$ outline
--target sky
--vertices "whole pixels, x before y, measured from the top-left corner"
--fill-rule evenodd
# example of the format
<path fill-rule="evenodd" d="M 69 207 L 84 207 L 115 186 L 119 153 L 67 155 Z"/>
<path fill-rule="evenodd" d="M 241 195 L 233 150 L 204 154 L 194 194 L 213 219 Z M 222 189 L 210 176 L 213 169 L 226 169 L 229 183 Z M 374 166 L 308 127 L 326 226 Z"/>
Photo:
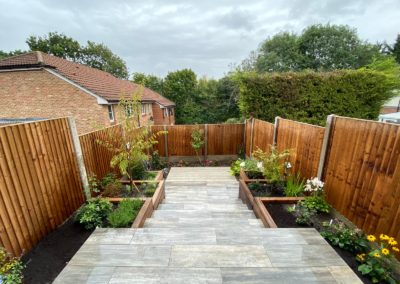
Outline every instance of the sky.
<path fill-rule="evenodd" d="M 116 54 L 125 60 L 130 73 L 137 72 L 165 76 L 168 72 L 190 67 L 200 76 L 220 78 L 230 70 L 234 64 L 238 64 L 265 39 L 281 31 L 288 31 L 299 33 L 307 26 L 320 23 L 343 24 L 356 28 L 360 37 L 372 43 L 386 41 L 392 44 L 400 30 L 400 0 L 247 0 L 203 0 L 199 1 L 179 0 L 149 0 L 145 1 L 105 0 L 88 1 L 84 0 L 59 1 L 55 0 L 0 0 L 0 49 L 6 51 L 17 49 L 27 50 L 25 40 L 31 35 L 44 35 L 51 31 L 63 33 L 85 44 L 87 40 L 105 44 Z"/>

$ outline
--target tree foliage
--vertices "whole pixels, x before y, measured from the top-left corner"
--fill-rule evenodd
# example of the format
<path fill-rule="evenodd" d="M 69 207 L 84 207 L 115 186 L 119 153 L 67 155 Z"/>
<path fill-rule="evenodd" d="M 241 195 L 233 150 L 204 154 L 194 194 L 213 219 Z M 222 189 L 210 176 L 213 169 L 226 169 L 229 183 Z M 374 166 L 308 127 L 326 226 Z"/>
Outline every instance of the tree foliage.
<path fill-rule="evenodd" d="M 26 51 L 19 50 L 15 50 L 13 51 L 7 52 L 0 50 L 0 60 L 6 58 L 19 55 L 26 53 Z"/>
<path fill-rule="evenodd" d="M 302 34 L 298 35 L 286 32 L 280 33 L 262 42 L 256 54 L 252 53 L 249 58 L 242 63 L 242 70 L 250 70 L 260 72 L 273 72 L 296 71 L 308 69 L 319 71 L 330 71 L 338 69 L 356 69 L 371 63 L 374 57 L 380 55 L 380 46 L 367 43 L 361 40 L 358 36 L 356 30 L 347 26 L 339 25 L 322 25 L 313 25 L 305 29 Z"/>
<path fill-rule="evenodd" d="M 140 84 L 148 88 L 161 94 L 163 93 L 163 79 L 159 77 L 152 75 L 147 75 L 143 73 L 138 72 L 134 72 L 132 76 L 132 81 L 135 83 Z"/>
<path fill-rule="evenodd" d="M 78 41 L 61 33 L 53 32 L 49 32 L 49 35 L 39 36 L 30 36 L 26 41 L 31 51 L 39 51 L 76 62 L 88 65 L 88 66 L 108 72 L 119 78 L 127 79 L 129 75 L 126 64 L 120 57 L 116 55 L 106 46 L 102 43 L 99 44 L 94 42 L 88 41 L 86 46 L 80 45 Z"/>
<path fill-rule="evenodd" d="M 395 43 L 392 45 L 386 44 L 385 47 L 385 53 L 386 53 L 393 56 L 397 62 L 398 63 L 400 64 L 400 34 L 398 34 Z"/>
<path fill-rule="evenodd" d="M 244 115 L 252 114 L 258 118 L 273 122 L 276 116 L 314 124 L 324 125 L 328 114 L 332 114 L 369 119 L 376 119 L 383 103 L 393 96 L 393 82 L 385 73 L 365 68 L 361 70 L 341 70 L 323 73 L 309 71 L 294 73 L 295 72 L 257 74 L 248 72 L 238 74 L 237 79 L 240 84 L 240 108 Z"/>

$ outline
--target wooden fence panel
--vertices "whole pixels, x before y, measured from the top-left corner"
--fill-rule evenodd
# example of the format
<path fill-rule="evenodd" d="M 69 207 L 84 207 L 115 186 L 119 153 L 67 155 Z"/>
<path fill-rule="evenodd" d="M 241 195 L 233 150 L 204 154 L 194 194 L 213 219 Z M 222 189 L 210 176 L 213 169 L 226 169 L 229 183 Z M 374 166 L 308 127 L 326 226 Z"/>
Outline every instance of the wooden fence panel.
<path fill-rule="evenodd" d="M 335 116 L 329 143 L 329 150 L 323 176 L 326 183 L 327 199 L 333 206 L 356 225 L 367 233 L 376 234 L 384 233 L 400 239 L 400 126 L 392 124 L 339 117 Z"/>
<path fill-rule="evenodd" d="M 168 152 L 169 156 L 196 156 L 196 152 L 193 149 L 191 145 L 191 134 L 193 130 L 196 126 L 204 130 L 204 125 L 174 125 L 167 127 L 168 135 Z M 204 146 L 203 151 L 198 154 L 204 155 Z"/>
<path fill-rule="evenodd" d="M 117 125 L 109 127 L 103 129 L 85 134 L 79 136 L 82 152 L 86 169 L 88 176 L 95 174 L 97 178 L 101 179 L 103 177 L 108 173 L 113 172 L 118 172 L 118 169 L 112 168 L 110 162 L 114 154 L 111 150 L 97 141 L 112 141 L 112 143 L 116 143 L 122 134 L 122 129 L 120 125 Z"/>
<path fill-rule="evenodd" d="M 258 148 L 268 153 L 270 152 L 270 147 L 273 143 L 274 128 L 274 124 L 264 121 L 256 119 L 255 119 L 254 123 L 253 140 L 253 151 L 257 150 Z"/>
<path fill-rule="evenodd" d="M 244 149 L 244 124 L 208 124 L 207 127 L 207 155 L 236 155 L 242 149 Z"/>
<path fill-rule="evenodd" d="M 153 150 L 157 150 L 159 154 L 161 157 L 165 157 L 166 155 L 165 147 L 166 145 L 166 135 L 164 134 L 160 134 L 157 138 L 158 143 L 154 145 L 153 146 Z M 161 131 L 164 131 L 164 126 L 162 125 L 153 125 L 152 127 L 151 125 L 151 130 L 152 134 L 155 134 Z"/>
<path fill-rule="evenodd" d="M 51 120 L 0 127 L 0 245 L 15 255 L 19 255 L 30 250 L 34 245 L 68 218 L 84 201 L 83 191 L 70 130 L 67 117 Z"/>
<path fill-rule="evenodd" d="M 301 176 L 304 178 L 309 178 L 317 176 L 320 155 L 324 134 L 325 128 L 318 126 L 303 123 L 284 119 L 279 119 L 277 134 L 277 149 L 280 151 L 287 149 L 291 149 L 290 161 L 292 165 L 292 173 L 300 172 Z"/>

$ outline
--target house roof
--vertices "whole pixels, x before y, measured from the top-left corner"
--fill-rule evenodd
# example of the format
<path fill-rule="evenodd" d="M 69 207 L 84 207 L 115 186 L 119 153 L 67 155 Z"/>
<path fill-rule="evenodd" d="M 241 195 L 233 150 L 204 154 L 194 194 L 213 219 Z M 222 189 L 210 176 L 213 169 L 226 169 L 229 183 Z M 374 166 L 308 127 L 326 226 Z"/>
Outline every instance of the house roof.
<path fill-rule="evenodd" d="M 0 70 L 8 69 L 12 69 L 45 67 L 53 69 L 54 71 L 84 88 L 110 102 L 117 101 L 123 96 L 126 98 L 131 96 L 133 92 L 137 91 L 141 86 L 130 81 L 117 78 L 109 73 L 61 58 L 43 53 L 38 51 L 34 51 L 20 55 L 0 60 Z M 173 102 L 148 88 L 144 88 L 142 97 L 142 101 L 153 101 L 167 107 L 176 105 Z"/>

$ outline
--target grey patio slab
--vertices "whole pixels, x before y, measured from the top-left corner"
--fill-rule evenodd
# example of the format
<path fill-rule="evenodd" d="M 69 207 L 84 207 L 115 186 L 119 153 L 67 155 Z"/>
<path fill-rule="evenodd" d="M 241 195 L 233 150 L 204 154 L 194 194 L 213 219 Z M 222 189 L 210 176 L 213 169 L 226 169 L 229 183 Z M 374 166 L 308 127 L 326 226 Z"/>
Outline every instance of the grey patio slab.
<path fill-rule="evenodd" d="M 177 245 L 172 247 L 170 266 L 175 267 L 271 267 L 271 263 L 264 251 L 262 246 L 252 245 L 230 245 L 232 246 L 224 245 L 207 245 L 185 246 Z"/>
<path fill-rule="evenodd" d="M 117 267 L 109 283 L 111 284 L 130 283 L 157 284 L 155 283 L 176 284 L 221 284 L 222 282 L 221 272 L 219 268 L 174 268 L 170 267 L 166 268 L 148 268 L 126 267 Z"/>
<path fill-rule="evenodd" d="M 271 247 L 275 247 L 280 245 L 297 244 L 307 244 L 324 245 L 328 245 L 324 238 L 313 228 L 280 228 L 276 229 L 271 229 L 261 230 L 260 234 L 262 238 L 262 243 L 266 248 Z"/>
<path fill-rule="evenodd" d="M 332 283 L 338 283 L 331 273 L 330 267 L 316 267 L 292 268 L 294 267 L 286 268 L 277 268 L 221 268 L 223 283 L 230 284 L 244 283 L 248 284 L 281 283 L 297 283 L 295 284 L 321 283 L 325 284 Z M 363 283 L 355 276 L 345 279 L 346 274 L 343 278 L 343 282 L 338 282 L 343 284 L 358 283 Z"/>
<path fill-rule="evenodd" d="M 262 244 L 263 240 L 261 234 L 262 228 L 258 229 L 255 227 L 228 226 L 230 227 L 223 227 L 215 229 L 217 240 L 217 244 L 222 245 L 233 245 L 237 244 L 252 245 L 258 245 Z"/>
<path fill-rule="evenodd" d="M 106 284 L 110 281 L 114 271 L 116 267 L 103 267 L 99 266 L 95 267 L 91 266 L 81 266 L 67 265 L 62 271 L 54 281 L 53 284 L 76 284 L 80 283 L 97 284 Z"/>
<path fill-rule="evenodd" d="M 136 232 L 136 233 L 131 242 L 131 244 L 147 244 L 145 245 L 154 244 L 161 245 L 168 244 L 166 245 L 181 244 L 216 244 L 216 234 L 214 228 L 198 228 L 192 227 L 194 228 L 144 228 Z"/>
<path fill-rule="evenodd" d="M 348 266 L 330 266 L 329 269 L 332 275 L 338 283 L 346 284 L 350 284 L 355 283 L 355 284 L 359 283 L 363 283 Z"/>
<path fill-rule="evenodd" d="M 265 250 L 268 256 L 271 261 L 273 267 L 307 267 L 330 266 L 345 266 L 347 265 L 328 244 L 320 245 L 311 245 L 305 244 L 295 245 L 289 244 L 291 245 L 281 245 L 273 247 L 266 247 Z"/>
<path fill-rule="evenodd" d="M 167 266 L 170 258 L 171 246 L 159 246 L 143 245 L 139 246 L 133 245 L 94 245 L 84 244 L 77 253 L 70 261 L 69 265 L 103 266 Z"/>
<path fill-rule="evenodd" d="M 97 228 L 90 236 L 86 241 L 85 244 L 116 244 L 114 245 L 123 244 L 129 244 L 131 241 L 134 235 L 135 231 L 135 229 L 127 228 L 109 229 L 111 228 Z"/>

